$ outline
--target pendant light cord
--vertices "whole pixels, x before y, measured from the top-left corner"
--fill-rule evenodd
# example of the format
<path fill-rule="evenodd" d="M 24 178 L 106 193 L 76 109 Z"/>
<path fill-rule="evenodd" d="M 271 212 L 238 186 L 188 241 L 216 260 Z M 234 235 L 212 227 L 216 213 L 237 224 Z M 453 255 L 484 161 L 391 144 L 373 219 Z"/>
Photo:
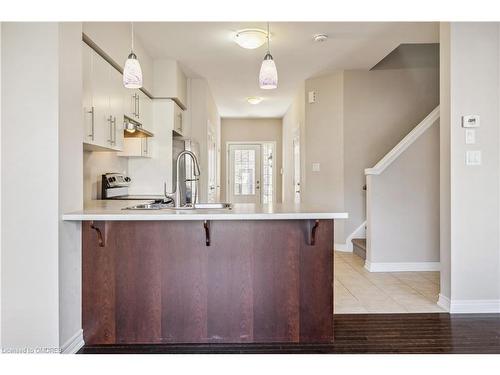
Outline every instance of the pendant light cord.
<path fill-rule="evenodd" d="M 135 23 L 131 22 L 131 49 L 132 53 L 134 49 L 134 24 Z"/>
<path fill-rule="evenodd" d="M 269 22 L 267 22 L 267 51 L 269 54 L 270 50 L 270 41 L 269 26 Z"/>

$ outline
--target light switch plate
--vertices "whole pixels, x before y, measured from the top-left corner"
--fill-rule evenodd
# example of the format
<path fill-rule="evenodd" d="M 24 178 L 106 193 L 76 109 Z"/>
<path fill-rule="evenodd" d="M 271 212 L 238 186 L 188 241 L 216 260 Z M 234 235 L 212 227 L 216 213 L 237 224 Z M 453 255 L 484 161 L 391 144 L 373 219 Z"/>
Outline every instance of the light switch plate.
<path fill-rule="evenodd" d="M 315 172 L 319 172 L 320 170 L 320 163 L 316 162 L 314 163 L 312 163 L 312 171 Z"/>
<path fill-rule="evenodd" d="M 466 129 L 465 130 L 465 143 L 469 145 L 471 144 L 475 144 L 476 142 L 476 138 L 475 129 L 468 128 Z"/>
<path fill-rule="evenodd" d="M 481 165 L 482 162 L 481 157 L 481 151 L 476 150 L 472 150 L 470 151 L 466 151 L 466 165 L 469 166 L 476 166 Z"/>
<path fill-rule="evenodd" d="M 478 115 L 466 115 L 462 116 L 462 127 L 467 128 L 476 128 L 480 126 L 480 116 Z"/>
<path fill-rule="evenodd" d="M 310 103 L 311 104 L 316 102 L 316 91 L 309 91 L 308 94 L 308 103 Z"/>

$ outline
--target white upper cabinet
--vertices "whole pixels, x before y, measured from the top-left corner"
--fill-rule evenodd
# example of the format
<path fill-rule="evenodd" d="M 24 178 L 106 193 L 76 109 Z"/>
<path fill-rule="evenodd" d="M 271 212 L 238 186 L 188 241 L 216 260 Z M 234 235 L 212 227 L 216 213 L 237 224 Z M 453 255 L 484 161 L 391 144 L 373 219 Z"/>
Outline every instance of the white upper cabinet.
<path fill-rule="evenodd" d="M 83 109 L 85 133 L 83 141 L 87 149 L 121 151 L 123 144 L 123 117 L 124 109 L 121 79 L 121 74 L 118 72 L 98 54 L 85 44 L 83 44 Z"/>
<path fill-rule="evenodd" d="M 144 128 L 149 130 L 152 129 L 152 100 L 141 91 L 137 90 L 125 89 L 124 87 L 124 96 L 125 109 L 124 114 L 128 117 L 141 124 Z"/>
<path fill-rule="evenodd" d="M 187 105 L 187 79 L 184 73 L 180 67 L 177 61 L 169 59 L 159 59 L 154 61 L 153 66 L 154 74 L 153 91 L 153 95 L 158 98 L 169 98 L 175 101 L 182 109 L 186 109 Z"/>

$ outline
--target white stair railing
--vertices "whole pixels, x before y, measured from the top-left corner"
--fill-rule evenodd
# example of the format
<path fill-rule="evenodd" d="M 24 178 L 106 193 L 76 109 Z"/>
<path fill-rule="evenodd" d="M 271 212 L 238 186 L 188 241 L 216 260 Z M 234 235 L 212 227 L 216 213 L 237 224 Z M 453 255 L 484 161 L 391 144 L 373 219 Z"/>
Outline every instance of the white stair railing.
<path fill-rule="evenodd" d="M 365 175 L 379 175 L 412 144 L 429 128 L 434 124 L 435 124 L 440 115 L 440 107 L 438 106 L 427 116 L 390 151 L 372 168 L 365 169 Z"/>

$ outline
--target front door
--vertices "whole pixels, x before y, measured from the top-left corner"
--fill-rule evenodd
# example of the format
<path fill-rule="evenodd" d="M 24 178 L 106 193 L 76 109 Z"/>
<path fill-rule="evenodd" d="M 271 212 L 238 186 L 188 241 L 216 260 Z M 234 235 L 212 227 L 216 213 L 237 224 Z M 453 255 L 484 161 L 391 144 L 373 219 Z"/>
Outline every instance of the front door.
<path fill-rule="evenodd" d="M 261 200 L 260 180 L 261 172 L 261 145 L 257 144 L 229 144 L 229 150 L 228 183 L 229 199 L 231 203 L 251 203 L 260 204 Z"/>

